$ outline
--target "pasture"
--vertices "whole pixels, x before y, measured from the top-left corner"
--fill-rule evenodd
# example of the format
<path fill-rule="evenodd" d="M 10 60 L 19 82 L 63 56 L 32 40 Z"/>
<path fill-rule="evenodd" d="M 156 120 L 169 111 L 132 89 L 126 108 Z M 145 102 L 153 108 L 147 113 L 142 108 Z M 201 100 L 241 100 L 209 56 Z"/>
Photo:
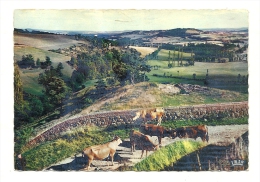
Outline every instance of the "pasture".
<path fill-rule="evenodd" d="M 154 60 L 149 60 L 148 63 L 151 66 L 160 66 L 157 71 L 154 68 L 147 74 L 151 82 L 158 82 L 163 83 L 161 82 L 178 83 L 188 83 L 192 84 L 195 83 L 200 85 L 205 84 L 201 81 L 193 80 L 193 74 L 196 74 L 196 79 L 205 79 L 208 70 L 209 79 L 213 81 L 210 87 L 222 89 L 226 90 L 230 90 L 243 92 L 247 93 L 248 85 L 237 84 L 235 83 L 238 79 L 238 74 L 242 76 L 248 76 L 248 64 L 243 62 L 214 63 L 196 62 L 194 66 L 188 66 L 168 68 L 168 61 Z M 192 79 L 190 80 L 181 79 L 175 78 L 169 78 L 170 76 L 186 78 Z M 153 75 L 155 74 L 163 76 L 165 74 L 166 77 L 157 77 Z"/>

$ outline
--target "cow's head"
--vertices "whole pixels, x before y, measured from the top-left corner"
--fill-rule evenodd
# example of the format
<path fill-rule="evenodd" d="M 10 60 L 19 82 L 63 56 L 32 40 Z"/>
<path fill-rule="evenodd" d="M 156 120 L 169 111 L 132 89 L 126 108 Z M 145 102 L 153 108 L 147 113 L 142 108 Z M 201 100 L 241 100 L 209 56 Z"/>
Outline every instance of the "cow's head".
<path fill-rule="evenodd" d="M 158 144 L 154 146 L 153 150 L 155 151 L 160 149 L 159 144 Z"/>
<path fill-rule="evenodd" d="M 163 107 L 159 107 L 154 109 L 156 110 L 153 112 L 157 112 L 164 113 L 165 111 Z"/>
<path fill-rule="evenodd" d="M 175 139 L 177 137 L 177 133 L 175 129 L 171 129 L 171 127 L 168 131 L 169 136 L 173 139 Z"/>
<path fill-rule="evenodd" d="M 119 145 L 120 144 L 122 143 L 122 141 L 120 137 L 116 135 L 113 140 L 113 141 L 117 141 Z"/>

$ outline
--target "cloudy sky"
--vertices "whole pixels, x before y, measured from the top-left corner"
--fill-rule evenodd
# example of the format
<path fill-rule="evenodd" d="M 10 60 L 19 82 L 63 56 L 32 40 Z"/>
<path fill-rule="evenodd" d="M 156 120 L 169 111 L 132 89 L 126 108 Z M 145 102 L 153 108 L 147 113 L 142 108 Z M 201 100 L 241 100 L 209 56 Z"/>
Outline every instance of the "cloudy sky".
<path fill-rule="evenodd" d="M 26 28 L 52 30 L 69 30 L 92 31 L 111 31 L 134 30 L 157 30 L 161 29 L 184 28 L 235 28 L 248 27 L 248 11 L 243 9 L 235 10 L 169 10 L 163 9 L 143 10 L 125 10 L 120 9 L 114 10 L 104 10 L 99 9 L 93 10 L 78 10 L 53 10 L 28 10 L 24 9 L 22 10 L 16 9 L 14 12 L 14 19 L 13 23 L 15 28 Z"/>

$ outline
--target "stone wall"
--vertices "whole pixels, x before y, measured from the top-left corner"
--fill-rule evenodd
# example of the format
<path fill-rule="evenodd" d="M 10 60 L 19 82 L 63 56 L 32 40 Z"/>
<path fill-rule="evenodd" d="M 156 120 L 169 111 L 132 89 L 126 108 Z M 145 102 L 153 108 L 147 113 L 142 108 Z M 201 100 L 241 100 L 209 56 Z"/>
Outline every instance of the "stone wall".
<path fill-rule="evenodd" d="M 108 112 L 96 113 L 91 114 L 72 119 L 70 119 L 56 125 L 32 139 L 27 143 L 28 147 L 36 145 L 42 142 L 55 139 L 59 137 L 61 133 L 71 129 L 79 127 L 88 125 L 105 126 L 113 125 L 117 126 L 122 125 L 130 125 L 134 124 L 133 119 L 136 110 L 126 110 L 124 111 L 112 111 Z M 164 118 L 163 118 L 162 122 L 177 120 L 199 119 L 208 120 L 214 118 L 219 118 L 223 117 L 236 118 L 248 116 L 248 102 L 236 102 L 234 103 L 227 103 L 215 104 L 201 105 L 189 106 L 175 107 L 171 107 L 165 108 L 166 113 Z"/>

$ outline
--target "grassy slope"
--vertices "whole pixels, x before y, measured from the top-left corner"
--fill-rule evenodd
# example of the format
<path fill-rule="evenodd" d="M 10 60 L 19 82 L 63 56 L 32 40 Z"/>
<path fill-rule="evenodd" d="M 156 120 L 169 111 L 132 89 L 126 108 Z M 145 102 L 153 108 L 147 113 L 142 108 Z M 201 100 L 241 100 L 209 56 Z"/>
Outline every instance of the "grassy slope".
<path fill-rule="evenodd" d="M 43 143 L 33 148 L 29 149 L 25 148 L 23 149 L 24 155 L 27 160 L 27 170 L 40 170 L 69 157 L 83 150 L 84 148 L 98 144 L 102 144 L 112 140 L 114 135 L 118 135 L 122 139 L 126 139 L 129 135 L 130 129 L 125 130 L 119 129 L 115 130 L 107 128 L 107 131 L 103 128 L 93 127 L 89 127 L 85 126 L 87 127 L 82 127 L 66 132 L 63 136 L 58 139 L 51 141 Z"/>
<path fill-rule="evenodd" d="M 166 146 L 155 152 L 140 162 L 136 164 L 133 168 L 133 170 L 138 171 L 158 171 L 162 170 L 166 167 L 174 163 L 182 157 L 199 149 L 205 146 L 206 144 L 202 142 L 198 142 L 190 140 L 184 140 L 182 141 L 177 141 L 172 144 Z"/>
<path fill-rule="evenodd" d="M 23 55 L 32 54 L 34 58 L 35 62 L 36 61 L 38 57 L 41 61 L 45 61 L 45 57 L 48 55 L 53 63 L 52 65 L 55 67 L 57 66 L 59 62 L 63 63 L 64 68 L 62 71 L 64 75 L 65 79 L 67 77 L 71 77 L 73 70 L 66 62 L 66 61 L 70 60 L 70 57 L 66 56 L 56 53 L 32 47 L 26 46 L 15 46 L 14 49 L 14 60 L 17 61 L 21 60 Z M 42 87 L 39 85 L 37 80 L 39 75 L 39 73 L 43 72 L 45 70 L 39 69 L 35 69 L 31 70 L 25 69 L 20 69 L 21 73 L 21 77 L 23 82 L 24 90 L 27 92 L 38 95 L 41 94 Z"/>
<path fill-rule="evenodd" d="M 103 110 L 120 110 L 131 109 L 142 108 L 157 107 L 180 106 L 190 105 L 203 104 L 217 103 L 228 102 L 233 102 L 244 101 L 248 100 L 248 94 L 225 90 L 215 89 L 211 89 L 207 95 L 206 94 L 193 92 L 188 95 L 184 95 L 180 94 L 175 95 L 163 92 L 157 87 L 149 86 L 149 83 L 140 83 L 127 88 L 127 94 L 122 97 L 122 99 L 115 100 L 115 101 L 106 105 L 101 108 Z"/>
<path fill-rule="evenodd" d="M 14 43 L 22 44 L 33 47 L 45 50 L 56 49 L 63 48 L 67 48 L 74 45 L 78 45 L 80 43 L 87 43 L 84 41 L 79 41 L 75 40 L 73 36 L 58 35 L 48 34 L 30 34 L 18 33 L 20 34 L 14 33 Z"/>

